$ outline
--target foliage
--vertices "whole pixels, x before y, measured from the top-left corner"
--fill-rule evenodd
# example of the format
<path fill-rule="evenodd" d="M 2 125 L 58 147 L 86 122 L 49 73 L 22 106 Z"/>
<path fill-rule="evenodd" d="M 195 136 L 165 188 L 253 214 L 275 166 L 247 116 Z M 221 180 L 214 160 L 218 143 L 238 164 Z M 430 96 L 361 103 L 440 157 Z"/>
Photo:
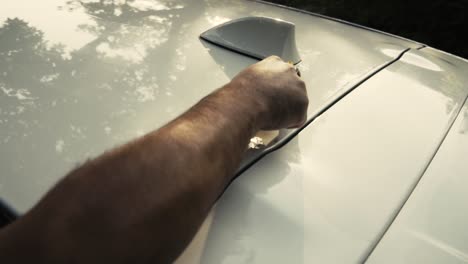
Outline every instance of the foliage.
<path fill-rule="evenodd" d="M 310 11 L 341 19 L 390 33 L 411 39 L 428 45 L 463 57 L 468 59 L 468 53 L 467 42 L 465 37 L 468 24 L 468 0 L 456 0 L 446 1 L 442 0 L 424 1 L 420 0 L 410 1 L 394 0 L 392 1 L 346 0 L 270 0 L 268 1 Z"/>

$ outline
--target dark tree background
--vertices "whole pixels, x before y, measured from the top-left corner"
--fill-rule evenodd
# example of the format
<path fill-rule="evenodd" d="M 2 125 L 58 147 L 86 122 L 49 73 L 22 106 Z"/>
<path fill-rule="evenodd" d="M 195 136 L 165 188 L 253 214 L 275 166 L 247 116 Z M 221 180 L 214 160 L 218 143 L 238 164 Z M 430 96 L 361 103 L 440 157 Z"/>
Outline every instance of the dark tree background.
<path fill-rule="evenodd" d="M 387 0 L 389 1 L 380 0 L 268 0 L 271 2 L 294 7 L 356 23 L 362 25 L 411 39 L 468 59 L 468 0 Z"/>

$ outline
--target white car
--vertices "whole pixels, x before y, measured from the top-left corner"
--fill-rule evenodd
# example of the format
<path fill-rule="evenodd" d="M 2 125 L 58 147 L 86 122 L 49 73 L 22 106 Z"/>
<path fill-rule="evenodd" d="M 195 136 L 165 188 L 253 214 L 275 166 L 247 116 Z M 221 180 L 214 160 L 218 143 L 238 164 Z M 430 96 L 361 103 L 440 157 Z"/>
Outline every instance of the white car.
<path fill-rule="evenodd" d="M 243 68 L 272 53 L 296 64 L 309 90 L 309 121 L 299 129 L 263 133 L 252 140 L 252 149 L 239 169 L 238 176 L 220 198 L 178 263 L 468 263 L 468 103 L 468 61 L 419 43 L 343 21 L 259 1 L 195 0 L 3 0 L 0 12 L 0 159 L 0 190 L 2 223 L 7 224 L 29 209 L 67 172 L 90 157 L 159 127 L 180 114 L 210 92 L 226 83 Z"/>

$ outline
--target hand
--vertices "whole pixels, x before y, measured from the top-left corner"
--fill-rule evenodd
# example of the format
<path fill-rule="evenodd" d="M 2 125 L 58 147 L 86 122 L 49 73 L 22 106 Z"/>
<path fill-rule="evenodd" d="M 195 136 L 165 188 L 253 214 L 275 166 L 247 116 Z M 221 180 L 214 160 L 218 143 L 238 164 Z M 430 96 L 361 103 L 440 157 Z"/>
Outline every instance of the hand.
<path fill-rule="evenodd" d="M 304 124 L 307 119 L 308 98 L 305 84 L 298 75 L 293 65 L 286 63 L 276 56 L 271 56 L 247 68 L 238 74 L 231 82 L 231 87 L 246 96 L 250 99 L 254 99 L 259 107 L 259 117 L 257 121 L 260 129 L 265 130 L 271 130 L 283 128 L 290 128 L 299 127 Z"/>

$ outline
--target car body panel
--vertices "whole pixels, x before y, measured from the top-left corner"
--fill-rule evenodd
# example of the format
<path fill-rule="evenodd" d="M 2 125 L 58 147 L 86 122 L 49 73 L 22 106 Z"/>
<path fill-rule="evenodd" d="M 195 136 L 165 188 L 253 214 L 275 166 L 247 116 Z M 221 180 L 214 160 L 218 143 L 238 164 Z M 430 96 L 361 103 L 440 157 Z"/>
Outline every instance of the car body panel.
<path fill-rule="evenodd" d="M 468 103 L 465 103 L 454 124 L 421 180 L 395 220 L 370 257 L 367 263 L 468 263 L 468 234 L 465 229 L 468 222 L 467 188 L 468 184 Z M 455 65 L 460 65 L 460 74 L 466 74 L 468 70 L 468 63 L 433 50 L 427 50 Z M 468 82 L 465 80 L 465 87 Z"/>
<path fill-rule="evenodd" d="M 314 121 L 282 148 L 266 156 L 234 181 L 215 206 L 198 234 L 178 263 L 362 263 L 370 253 L 415 187 L 459 112 L 468 93 L 467 81 L 464 69 L 422 50 L 413 50 L 404 54 L 401 59 L 381 71 L 365 82 Z"/>
<path fill-rule="evenodd" d="M 10 0 L 2 2 L 0 13 L 1 28 L 0 87 L 0 198 L 20 213 L 25 212 L 56 182 L 70 170 L 86 160 L 108 149 L 159 127 L 183 112 L 204 96 L 226 83 L 243 68 L 256 61 L 202 41 L 199 34 L 227 20 L 248 16 L 267 16 L 295 23 L 298 48 L 303 61 L 300 66 L 305 81 L 309 87 L 310 103 L 309 114 L 319 113 L 330 102 L 352 88 L 364 78 L 394 60 L 407 48 L 417 48 L 419 44 L 314 16 L 250 1 L 181 1 L 147 1 L 143 0 L 123 1 L 70 1 L 48 0 L 39 1 Z M 293 133 L 287 130 L 284 135 Z"/>
<path fill-rule="evenodd" d="M 466 170 L 460 159 L 453 159 L 451 152 L 463 154 L 464 136 L 449 136 L 450 143 L 441 147 L 442 153 L 434 159 L 439 169 L 428 167 L 429 179 L 413 201 L 411 194 L 423 175 L 460 110 L 467 94 L 466 62 L 430 48 L 416 50 L 421 44 L 321 17 L 249 1 L 148 1 L 144 0 L 116 1 L 6 0 L 0 13 L 0 68 L 0 197 L 16 211 L 25 212 L 70 169 L 110 148 L 161 126 L 187 109 L 201 98 L 227 82 L 243 68 L 256 61 L 199 40 L 199 34 L 228 20 L 249 16 L 266 16 L 295 23 L 297 44 L 302 61 L 299 65 L 310 96 L 309 116 L 314 119 L 305 129 L 281 131 L 283 147 L 259 160 L 233 182 L 212 210 L 192 242 L 177 263 L 351 263 L 364 261 L 390 226 L 408 197 L 410 206 L 382 240 L 382 249 L 378 246 L 371 258 L 389 255 L 396 237 L 401 237 L 404 245 L 415 245 L 416 251 L 425 249 L 400 232 L 401 225 L 416 223 L 428 215 L 434 218 L 434 227 L 430 224 L 413 227 L 426 241 L 447 242 L 438 232 L 447 231 L 449 235 L 462 229 L 445 248 L 453 249 L 445 260 L 464 260 L 462 223 L 436 229 L 447 220 L 430 209 L 430 197 L 435 197 L 434 191 L 452 192 L 453 209 L 464 208 L 456 198 L 465 196 L 460 188 L 452 189 L 450 185 L 436 186 L 433 181 L 443 181 L 441 167 L 458 174 L 446 179 L 462 183 Z M 443 255 L 440 247 L 433 252 L 436 259 Z M 252 155 L 259 155 L 274 148 L 255 151 Z M 465 122 L 457 120 L 456 127 Z"/>

